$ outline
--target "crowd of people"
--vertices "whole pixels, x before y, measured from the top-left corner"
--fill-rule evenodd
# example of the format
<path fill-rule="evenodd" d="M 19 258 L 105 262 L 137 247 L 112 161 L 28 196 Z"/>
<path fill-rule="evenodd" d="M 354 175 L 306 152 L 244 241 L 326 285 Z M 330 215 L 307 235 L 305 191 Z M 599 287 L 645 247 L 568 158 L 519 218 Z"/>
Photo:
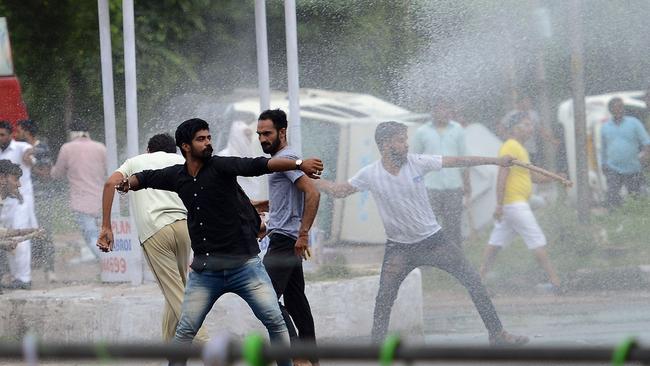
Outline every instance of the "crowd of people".
<path fill-rule="evenodd" d="M 518 345 L 528 343 L 528 337 L 506 333 L 483 281 L 499 251 L 518 235 L 535 256 L 556 293 L 564 292 L 563 284 L 548 255 L 546 238 L 529 204 L 534 183 L 546 183 L 549 179 L 514 163 L 542 162 L 542 147 L 556 146 L 558 138 L 544 128 L 528 97 L 522 95 L 515 108 L 498 123 L 497 130 L 504 140 L 497 157 L 467 156 L 464 126 L 455 121 L 452 102 L 439 98 L 434 103 L 431 121 L 420 126 L 410 143 L 406 125 L 394 121 L 378 123 L 374 137 L 381 158 L 358 171 L 348 181 L 332 182 L 320 178 L 324 167 L 320 158 L 303 159 L 287 144 L 287 116 L 282 110 L 268 110 L 259 115 L 256 131 L 262 150 L 272 158 L 250 156 L 250 140 L 254 131 L 243 122 L 233 123 L 227 148 L 214 155 L 208 122 L 195 118 L 179 124 L 174 137 L 158 133 L 148 141 L 146 153 L 128 159 L 106 180 L 106 147 L 90 138 L 87 126 L 77 121 L 71 126 L 70 141 L 62 146 L 55 160 L 47 144 L 39 139 L 36 122 L 25 120 L 14 125 L 0 120 L 0 270 L 3 289 L 30 289 L 32 265 L 43 267 L 48 281 L 56 281 L 54 270 L 55 251 L 51 233 L 53 214 L 46 203 L 52 200 L 51 179 L 68 179 L 70 206 L 86 247 L 70 264 L 98 259 L 101 251 L 108 252 L 114 247 L 111 214 L 115 191 L 133 192 L 133 214 L 145 258 L 166 300 L 161 330 L 163 340 L 177 343 L 206 342 L 209 336 L 202 322 L 220 296 L 231 291 L 244 299 L 268 331 L 272 343 L 316 342 L 314 319 L 306 293 L 302 262 L 309 257 L 308 235 L 318 211 L 321 192 L 339 199 L 364 190 L 373 194 L 387 236 L 373 318 L 372 339 L 379 342 L 386 336 L 392 306 L 399 288 L 408 273 L 419 266 L 431 266 L 449 272 L 467 289 L 494 345 Z M 622 203 L 620 192 L 623 185 L 632 196 L 640 194 L 645 183 L 642 161 L 650 156 L 650 139 L 642 122 L 625 114 L 622 99 L 613 97 L 608 107 L 612 117 L 601 128 L 601 164 L 608 183 L 606 206 L 613 210 Z M 487 243 L 479 272 L 469 263 L 463 252 L 462 213 L 472 194 L 468 168 L 479 165 L 499 165 L 496 193 L 495 225 Z M 259 191 L 251 177 L 268 175 L 269 200 L 251 200 Z M 318 365 L 318 359 L 304 360 L 279 360 L 278 365 Z M 269 247 L 261 260 L 259 239 L 267 237 Z M 184 364 L 184 360 L 174 360 L 171 364 Z"/>
<path fill-rule="evenodd" d="M 66 178 L 69 188 L 69 202 L 86 244 L 87 256 L 83 250 L 80 257 L 71 259 L 71 264 L 92 260 L 97 261 L 99 257 L 99 251 L 96 246 L 101 194 L 106 168 L 106 150 L 103 144 L 92 140 L 89 134 L 87 125 L 80 120 L 71 124 L 70 141 L 62 146 L 55 161 L 47 143 L 39 138 L 38 126 L 33 120 L 21 120 L 15 126 L 6 121 L 0 121 L 0 160 L 5 160 L 18 165 L 21 171 L 19 193 L 18 197 L 8 196 L 5 200 L 0 216 L 0 227 L 11 229 L 31 229 L 42 228 L 42 234 L 35 237 L 18 242 L 12 250 L 0 251 L 0 287 L 10 289 L 30 289 L 32 281 L 32 267 L 43 268 L 47 282 L 57 282 L 54 265 L 56 256 L 52 235 L 53 221 L 56 213 L 52 206 L 54 190 L 52 186 L 53 180 Z"/>

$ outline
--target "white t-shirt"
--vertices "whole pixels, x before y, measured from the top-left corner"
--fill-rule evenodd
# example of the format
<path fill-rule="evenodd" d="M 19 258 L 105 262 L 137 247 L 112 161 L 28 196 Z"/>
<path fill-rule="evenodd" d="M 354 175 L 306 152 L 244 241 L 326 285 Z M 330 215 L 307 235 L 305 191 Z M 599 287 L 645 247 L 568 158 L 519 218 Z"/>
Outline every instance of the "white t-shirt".
<path fill-rule="evenodd" d="M 442 169 L 442 156 L 434 155 L 408 154 L 407 162 L 403 165 L 397 176 L 388 173 L 379 160 L 363 168 L 353 177 L 349 179 L 349 184 L 359 191 L 370 191 L 378 207 L 379 213 L 382 219 L 388 240 L 400 243 L 415 243 L 423 240 L 432 235 L 441 229 L 430 205 L 424 181 L 424 177 L 428 172 Z"/>
<path fill-rule="evenodd" d="M 132 193 L 135 223 L 137 227 L 139 239 L 142 243 L 145 241 L 165 226 L 179 220 L 186 219 L 187 211 L 184 205 L 176 193 L 168 191 L 151 189 L 141 189 Z M 152 170 L 164 168 L 174 165 L 186 163 L 184 158 L 177 154 L 162 152 L 158 152 L 142 154 L 126 160 L 116 171 L 121 173 L 125 176 L 129 176 L 144 170 Z"/>

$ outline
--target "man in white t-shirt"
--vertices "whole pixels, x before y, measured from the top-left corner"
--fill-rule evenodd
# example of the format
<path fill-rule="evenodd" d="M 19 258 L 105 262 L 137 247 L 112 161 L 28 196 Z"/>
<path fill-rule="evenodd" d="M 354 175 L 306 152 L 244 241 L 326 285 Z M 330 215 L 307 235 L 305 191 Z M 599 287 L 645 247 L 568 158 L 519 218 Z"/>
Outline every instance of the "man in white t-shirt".
<path fill-rule="evenodd" d="M 168 191 L 149 189 L 143 189 L 133 193 L 134 218 L 145 258 L 165 297 L 165 305 L 162 324 L 163 340 L 167 342 L 173 339 L 180 316 L 186 282 L 186 276 L 191 254 L 190 239 L 187 224 L 187 210 L 176 193 Z M 176 153 L 175 141 L 169 134 L 157 134 L 149 140 L 147 149 L 148 153 L 139 155 L 127 160 L 109 177 L 104 186 L 102 201 L 102 225 L 97 244 L 100 249 L 105 252 L 112 250 L 113 242 L 113 234 L 111 226 L 111 210 L 116 186 L 125 178 L 135 173 L 145 170 L 158 169 L 185 163 L 184 158 Z M 209 338 L 203 326 L 194 339 L 204 344 Z"/>
<path fill-rule="evenodd" d="M 391 309 L 402 281 L 414 269 L 423 265 L 433 266 L 448 272 L 461 282 L 468 291 L 489 333 L 490 345 L 520 345 L 529 342 L 527 337 L 514 335 L 505 331 L 478 273 L 465 258 L 461 248 L 453 243 L 446 241 L 430 205 L 423 177 L 429 172 L 447 167 L 465 167 L 490 164 L 510 167 L 512 158 L 468 157 L 445 157 L 434 155 L 408 154 L 407 127 L 399 122 L 382 122 L 376 128 L 375 139 L 382 158 L 363 168 L 346 183 L 336 183 L 320 180 L 317 184 L 321 190 L 339 199 L 360 191 L 370 191 L 375 199 L 388 238 L 380 277 L 380 284 L 375 306 L 372 333 L 373 341 L 379 342 L 385 337 L 388 327 Z"/>

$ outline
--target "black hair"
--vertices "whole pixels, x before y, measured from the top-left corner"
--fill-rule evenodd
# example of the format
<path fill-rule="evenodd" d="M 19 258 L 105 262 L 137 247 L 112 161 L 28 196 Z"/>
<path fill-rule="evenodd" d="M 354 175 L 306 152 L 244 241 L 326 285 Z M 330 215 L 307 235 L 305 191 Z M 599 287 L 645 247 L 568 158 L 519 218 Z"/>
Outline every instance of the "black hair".
<path fill-rule="evenodd" d="M 9 131 L 9 133 L 13 133 L 13 127 L 11 123 L 7 121 L 3 120 L 1 121 L 0 122 L 0 129 L 5 129 Z"/>
<path fill-rule="evenodd" d="M 88 124 L 87 122 L 80 118 L 76 118 L 70 125 L 70 130 L 72 131 L 87 132 L 89 131 Z"/>
<path fill-rule="evenodd" d="M 623 102 L 622 98 L 618 97 L 613 97 L 608 103 L 608 111 L 612 112 L 613 105 L 618 102 L 623 103 Z"/>
<path fill-rule="evenodd" d="M 209 130 L 209 124 L 204 120 L 198 118 L 195 118 L 184 121 L 177 127 L 175 134 L 175 144 L 182 150 L 181 146 L 185 143 L 191 145 L 192 140 L 197 132 L 204 130 Z"/>
<path fill-rule="evenodd" d="M 271 120 L 276 130 L 278 131 L 283 128 L 287 128 L 288 123 L 287 120 L 287 116 L 285 112 L 280 109 L 272 109 L 274 110 L 269 109 L 262 112 L 259 116 L 258 121 L 263 120 Z"/>
<path fill-rule="evenodd" d="M 167 133 L 163 133 L 161 134 L 157 134 L 151 137 L 148 142 L 147 148 L 150 153 L 161 151 L 169 153 L 176 153 L 176 147 L 174 139 Z"/>
<path fill-rule="evenodd" d="M 6 176 L 7 175 L 11 175 L 20 178 L 23 174 L 22 170 L 18 164 L 15 164 L 11 162 L 12 161 L 6 159 L 2 159 L 1 161 L 0 159 L 0 175 Z"/>
<path fill-rule="evenodd" d="M 18 127 L 19 126 L 24 130 L 29 132 L 32 136 L 36 136 L 38 132 L 38 127 L 36 123 L 32 120 L 22 120 L 17 123 Z"/>
<path fill-rule="evenodd" d="M 385 143 L 392 137 L 401 133 L 406 133 L 407 129 L 407 126 L 401 123 L 393 121 L 388 121 L 386 122 L 382 122 L 376 127 L 375 134 L 375 141 L 378 147 L 382 148 Z"/>

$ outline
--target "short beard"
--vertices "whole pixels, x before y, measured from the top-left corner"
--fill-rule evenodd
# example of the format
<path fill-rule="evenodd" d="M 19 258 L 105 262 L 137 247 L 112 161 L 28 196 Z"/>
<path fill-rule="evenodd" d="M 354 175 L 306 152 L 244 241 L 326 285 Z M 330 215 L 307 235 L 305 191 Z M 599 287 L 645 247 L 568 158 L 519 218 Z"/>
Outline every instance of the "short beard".
<path fill-rule="evenodd" d="M 203 161 L 205 161 L 209 160 L 212 156 L 213 152 L 213 148 L 210 146 L 209 146 L 201 152 L 199 153 L 192 152 L 192 156 Z"/>
<path fill-rule="evenodd" d="M 392 162 L 398 166 L 402 166 L 406 163 L 407 159 L 407 154 L 397 153 L 390 153 L 389 157 Z"/>
<path fill-rule="evenodd" d="M 275 155 L 278 151 L 280 144 L 280 139 L 278 138 L 272 143 L 266 146 L 262 145 L 262 149 L 264 153 L 272 155 Z"/>

